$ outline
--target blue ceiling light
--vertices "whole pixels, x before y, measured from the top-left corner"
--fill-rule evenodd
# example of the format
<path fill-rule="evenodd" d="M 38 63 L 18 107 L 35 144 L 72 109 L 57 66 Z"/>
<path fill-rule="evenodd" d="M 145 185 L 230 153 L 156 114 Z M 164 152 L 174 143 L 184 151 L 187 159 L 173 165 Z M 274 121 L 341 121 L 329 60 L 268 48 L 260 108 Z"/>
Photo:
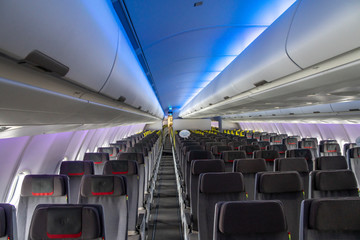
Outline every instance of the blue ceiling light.
<path fill-rule="evenodd" d="M 186 104 L 220 73 L 248 46 L 287 9 L 293 4 L 296 0 L 270 0 L 266 1 L 260 0 L 232 0 L 224 1 L 210 0 L 202 1 L 201 7 L 194 7 L 191 1 L 176 0 L 170 1 L 166 5 L 159 1 L 142 1 L 122 0 L 126 7 L 149 67 L 157 89 L 160 102 L 164 110 L 169 106 L 178 106 L 177 110 Z M 174 89 L 170 94 L 169 89 Z"/>

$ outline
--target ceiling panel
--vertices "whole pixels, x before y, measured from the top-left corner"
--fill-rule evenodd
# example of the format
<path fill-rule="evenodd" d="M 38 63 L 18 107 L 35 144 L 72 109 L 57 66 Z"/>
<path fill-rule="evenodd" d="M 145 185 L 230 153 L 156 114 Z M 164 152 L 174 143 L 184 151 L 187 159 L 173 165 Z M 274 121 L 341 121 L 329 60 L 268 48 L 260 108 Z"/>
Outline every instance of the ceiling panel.
<path fill-rule="evenodd" d="M 292 4 L 295 0 L 270 0 L 266 1 L 260 0 L 228 0 L 224 1 L 212 0 L 204 0 L 200 6 L 195 7 L 193 4 L 200 1 L 186 0 L 172 0 L 167 2 L 155 0 L 123 0 L 148 64 L 159 95 L 161 105 L 165 111 L 170 106 L 181 107 L 212 80 L 239 54 L 260 34 Z"/>

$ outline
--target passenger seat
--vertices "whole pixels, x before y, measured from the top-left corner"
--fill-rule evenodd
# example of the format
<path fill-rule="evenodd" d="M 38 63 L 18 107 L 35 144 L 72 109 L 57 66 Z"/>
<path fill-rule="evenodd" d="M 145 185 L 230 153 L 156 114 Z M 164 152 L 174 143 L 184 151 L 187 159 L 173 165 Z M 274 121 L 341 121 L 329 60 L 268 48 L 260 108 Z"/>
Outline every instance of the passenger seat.
<path fill-rule="evenodd" d="M 306 200 L 302 203 L 300 225 L 300 240 L 337 240 L 360 239 L 360 198 L 342 198 L 334 199 L 328 198 L 326 199 L 312 199 Z"/>
<path fill-rule="evenodd" d="M 315 198 L 336 197 L 348 197 L 359 196 L 357 182 L 354 173 L 350 170 L 326 170 L 322 171 L 312 171 L 310 174 L 310 187 L 309 198 Z"/>
<path fill-rule="evenodd" d="M 315 170 L 333 170 L 348 169 L 347 163 L 346 160 L 344 156 L 321 156 L 323 157 L 316 158 L 315 161 Z"/>
<path fill-rule="evenodd" d="M 107 153 L 85 153 L 83 161 L 93 161 L 94 163 L 94 167 L 95 173 L 96 175 L 100 175 L 103 173 L 103 169 L 106 162 L 110 160 L 109 158 L 109 154 Z"/>
<path fill-rule="evenodd" d="M 58 204 L 39 204 L 36 208 L 32 217 L 29 236 L 26 240 L 55 239 L 65 239 L 74 240 L 78 239 L 97 240 L 102 240 L 107 239 L 105 234 L 102 207 L 99 205 L 90 205 L 86 204 L 80 205 L 67 204 L 62 205 Z"/>
<path fill-rule="evenodd" d="M 214 227 L 214 240 L 233 240 L 237 239 L 246 240 L 289 240 L 291 239 L 288 234 L 288 229 L 282 203 L 279 201 L 269 201 L 257 201 L 225 202 L 216 203 Z M 211 237 L 206 240 L 212 239 Z"/>
<path fill-rule="evenodd" d="M 67 175 L 69 179 L 69 203 L 74 204 L 78 203 L 80 188 L 81 179 L 83 175 L 94 175 L 94 163 L 91 161 L 64 161 L 61 163 L 60 170 L 60 174 Z"/>
<path fill-rule="evenodd" d="M 127 230 L 128 220 L 127 185 L 125 176 L 95 175 L 87 175 L 82 178 L 79 202 L 81 204 L 98 204 L 102 205 L 104 213 L 105 232 L 108 239 L 125 240 L 127 239 L 128 229 Z"/>
<path fill-rule="evenodd" d="M 18 240 L 17 233 L 16 211 L 16 210 L 14 206 L 10 204 L 2 203 L 0 205 L 0 239 L 9 240 Z"/>
<path fill-rule="evenodd" d="M 54 203 L 67 204 L 68 202 L 68 189 L 69 181 L 67 176 L 63 175 L 26 175 L 23 181 L 21 192 L 20 199 L 18 207 L 17 216 L 18 236 L 19 240 L 27 240 L 29 235 L 29 231 L 30 223 L 35 207 L 39 204 L 56 204 Z"/>

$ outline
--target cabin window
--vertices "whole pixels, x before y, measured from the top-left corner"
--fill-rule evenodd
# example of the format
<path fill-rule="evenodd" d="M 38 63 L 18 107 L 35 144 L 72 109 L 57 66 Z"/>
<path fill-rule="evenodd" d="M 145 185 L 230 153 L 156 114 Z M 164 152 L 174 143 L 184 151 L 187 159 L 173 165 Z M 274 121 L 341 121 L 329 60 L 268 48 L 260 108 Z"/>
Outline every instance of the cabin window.
<path fill-rule="evenodd" d="M 15 177 L 10 188 L 10 189 L 7 200 L 6 202 L 7 202 L 13 205 L 17 208 L 20 198 L 22 184 L 24 179 L 26 175 L 30 174 L 31 173 L 27 170 L 24 171 L 20 172 L 15 176 Z"/>

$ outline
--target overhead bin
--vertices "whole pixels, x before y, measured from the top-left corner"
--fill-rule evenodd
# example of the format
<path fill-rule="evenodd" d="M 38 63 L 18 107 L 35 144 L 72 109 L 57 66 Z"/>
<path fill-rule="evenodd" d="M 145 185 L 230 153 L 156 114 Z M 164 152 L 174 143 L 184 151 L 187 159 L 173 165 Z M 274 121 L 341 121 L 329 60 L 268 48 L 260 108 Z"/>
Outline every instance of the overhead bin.
<path fill-rule="evenodd" d="M 131 46 L 129 40 L 126 36 L 125 30 L 120 26 L 117 56 L 111 73 L 108 80 L 100 92 L 101 93 L 110 97 L 118 100 L 147 112 L 151 113 L 159 117 L 163 117 L 163 112 L 155 94 L 144 72 L 139 63 L 134 51 Z"/>
<path fill-rule="evenodd" d="M 269 27 L 252 43 L 226 68 L 205 88 L 191 101 L 181 110 L 180 116 L 184 116 L 196 109 L 206 108 L 211 105 L 225 100 L 253 88 L 257 85 L 263 83 L 270 82 L 279 78 L 293 73 L 301 69 L 292 62 L 288 57 L 285 48 L 287 34 L 291 24 L 291 20 L 296 10 L 297 2 L 292 6 Z"/>
<path fill-rule="evenodd" d="M 20 61 L 26 59 L 33 51 L 37 51 L 46 56 L 44 60 L 46 65 L 46 59 L 52 59 L 69 68 L 65 78 L 71 81 L 95 91 L 99 91 L 104 84 L 110 73 L 115 59 L 118 40 L 118 34 L 119 28 L 110 1 L 87 1 L 83 0 L 77 1 L 55 1 L 39 0 L 35 1 L 21 0 L 5 0 L 0 2 L 0 52 L 12 57 Z M 46 69 L 43 65 L 39 67 Z"/>
<path fill-rule="evenodd" d="M 314 1 L 312 0 L 301 0 L 292 23 L 289 33 L 286 48 L 291 59 L 302 68 L 306 68 L 331 58 L 360 47 L 360 33 L 359 29 L 360 17 L 360 1 L 356 0 L 337 1 L 321 0 Z"/>
<path fill-rule="evenodd" d="M 102 94 L 151 114 L 159 118 L 163 118 L 163 112 L 157 99 L 141 67 L 113 8 L 111 1 L 88 1 L 84 0 L 74 1 L 53 1 L 39 0 L 35 1 L 19 0 L 5 0 L 0 2 L 0 52 L 16 60 L 20 63 L 25 63 L 49 72 L 53 72 L 69 81 L 98 93 Z"/>

